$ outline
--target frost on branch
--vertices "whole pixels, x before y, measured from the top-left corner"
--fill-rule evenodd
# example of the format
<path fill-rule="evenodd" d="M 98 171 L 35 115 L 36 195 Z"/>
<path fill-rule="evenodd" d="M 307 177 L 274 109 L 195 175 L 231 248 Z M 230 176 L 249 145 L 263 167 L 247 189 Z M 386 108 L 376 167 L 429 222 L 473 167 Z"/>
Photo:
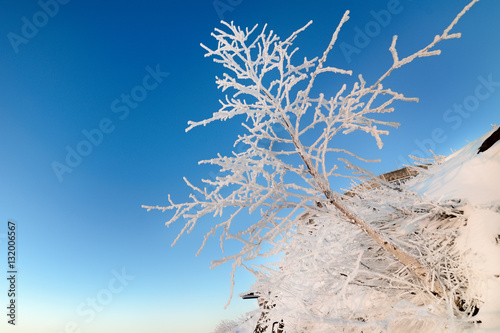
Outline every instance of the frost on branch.
<path fill-rule="evenodd" d="M 143 206 L 148 209 L 173 210 L 173 217 L 167 222 L 167 226 L 182 218 L 186 224 L 174 242 L 185 232 L 189 232 L 205 217 L 213 222 L 213 227 L 206 235 L 200 251 L 210 237 L 217 235 L 222 249 L 226 240 L 234 239 L 242 243 L 241 251 L 213 262 L 213 266 L 232 261 L 232 284 L 236 267 L 244 267 L 256 275 L 262 281 L 275 275 L 266 268 L 255 268 L 247 263 L 258 257 L 266 257 L 290 251 L 290 245 L 301 240 L 297 236 L 304 223 L 303 216 L 322 216 L 345 232 L 337 235 L 311 235 L 316 243 L 347 250 L 350 239 L 362 238 L 371 241 L 373 252 L 392 259 L 393 264 L 368 279 L 377 280 L 377 293 L 392 288 L 394 283 L 403 288 L 401 293 L 414 289 L 423 290 L 426 297 L 436 297 L 444 301 L 457 295 L 448 293 L 447 287 L 414 245 L 405 239 L 406 235 L 387 231 L 375 221 L 369 221 L 373 216 L 354 213 L 363 211 L 345 201 L 342 195 L 332 190 L 336 177 L 352 177 L 339 169 L 335 161 L 350 161 L 347 166 L 356 170 L 354 161 L 369 161 L 344 148 L 337 146 L 336 135 L 362 131 L 372 136 L 380 149 L 383 145 L 382 136 L 389 134 L 390 127 L 397 127 L 399 123 L 379 120 L 377 114 L 394 112 L 393 101 L 418 101 L 383 85 L 384 81 L 393 71 L 418 58 L 438 55 L 440 50 L 433 50 L 434 46 L 443 40 L 459 37 L 459 34 L 448 34 L 459 19 L 476 0 L 463 10 L 446 30 L 425 47 L 411 55 L 400 59 L 396 49 L 396 36 L 389 49 L 394 64 L 374 83 L 367 83 L 361 74 L 352 86 L 344 85 L 333 95 L 315 92 L 315 82 L 318 75 L 328 75 L 333 80 L 342 80 L 345 75 L 352 76 L 352 71 L 327 65 L 327 58 L 337 40 L 341 28 L 349 18 L 349 11 L 344 14 L 321 58 L 297 60 L 293 57 L 297 51 L 293 44 L 298 35 L 309 26 L 310 22 L 283 41 L 265 26 L 259 31 L 257 26 L 243 30 L 232 23 L 224 23 L 224 29 L 216 29 L 212 35 L 218 41 L 215 50 L 203 45 L 207 55 L 226 69 L 223 75 L 215 79 L 218 87 L 228 94 L 221 102 L 221 108 L 210 117 L 201 121 L 189 121 L 187 130 L 219 120 L 229 120 L 241 114 L 243 131 L 234 144 L 242 145 L 246 148 L 229 156 L 220 156 L 199 162 L 220 167 L 221 175 L 214 180 L 203 179 L 204 187 L 199 187 L 185 180 L 193 192 L 188 203 L 174 203 L 170 198 L 167 206 Z M 355 276 L 372 269 L 363 266 L 364 249 L 360 247 L 340 259 L 345 261 L 344 279 L 338 290 L 343 298 L 356 286 Z M 261 217 L 245 229 L 238 224 L 242 214 Z M 267 286 L 260 284 L 257 292 L 263 293 Z M 319 259 L 313 252 L 311 266 Z"/>

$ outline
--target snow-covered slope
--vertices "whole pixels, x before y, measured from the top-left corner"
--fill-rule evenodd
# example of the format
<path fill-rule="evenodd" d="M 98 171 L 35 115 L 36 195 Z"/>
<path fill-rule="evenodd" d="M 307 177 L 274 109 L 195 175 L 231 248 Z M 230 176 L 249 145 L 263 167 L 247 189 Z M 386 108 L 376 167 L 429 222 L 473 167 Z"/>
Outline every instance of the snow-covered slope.
<path fill-rule="evenodd" d="M 492 134 L 493 130 L 446 158 L 442 164 L 434 167 L 429 171 L 428 178 L 412 187 L 414 190 L 423 196 L 438 200 L 456 199 L 460 198 L 476 205 L 481 205 L 494 203 L 498 204 L 500 201 L 500 142 L 498 142 L 486 151 L 479 154 L 477 152 L 483 141 Z"/>
<path fill-rule="evenodd" d="M 431 167 L 426 174 L 416 178 L 411 188 L 422 196 L 434 201 L 459 200 L 465 204 L 464 213 L 468 223 L 463 227 L 457 240 L 457 244 L 465 254 L 465 259 L 469 264 L 473 271 L 475 278 L 471 283 L 471 287 L 481 298 L 480 310 L 475 319 L 483 322 L 479 327 L 479 331 L 500 332 L 500 141 L 484 152 L 477 154 L 479 148 L 484 140 L 494 132 L 493 130 L 446 158 L 442 164 Z"/>

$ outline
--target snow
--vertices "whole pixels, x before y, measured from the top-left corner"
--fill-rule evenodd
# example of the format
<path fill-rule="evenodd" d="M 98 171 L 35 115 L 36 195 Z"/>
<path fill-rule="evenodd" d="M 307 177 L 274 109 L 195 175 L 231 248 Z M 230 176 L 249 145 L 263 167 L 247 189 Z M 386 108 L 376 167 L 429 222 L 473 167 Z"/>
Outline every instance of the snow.
<path fill-rule="evenodd" d="M 500 213 L 487 209 L 468 207 L 465 213 L 468 218 L 467 226 L 463 229 L 462 234 L 458 239 L 458 244 L 464 248 L 471 249 L 465 259 L 470 261 L 470 265 L 477 276 L 476 285 L 471 285 L 479 295 L 483 297 L 480 311 L 477 316 L 477 320 L 481 320 L 480 331 L 486 331 L 494 329 L 500 332 L 500 247 L 497 241 L 495 241 L 500 233 Z"/>
<path fill-rule="evenodd" d="M 413 190 L 425 197 L 441 201 L 460 198 L 476 205 L 494 204 L 500 202 L 500 142 L 498 142 L 485 152 L 477 154 L 478 149 L 482 143 L 493 131 L 492 130 L 460 150 L 451 155 L 445 160 L 443 164 L 430 171 L 429 178 L 413 187 Z"/>
<path fill-rule="evenodd" d="M 480 310 L 475 319 L 482 322 L 476 330 L 488 332 L 500 331 L 500 142 L 495 143 L 488 151 L 477 154 L 478 149 L 484 140 L 492 134 L 492 130 L 448 157 L 443 163 L 430 169 L 424 177 L 426 179 L 413 185 L 412 189 L 424 197 L 435 201 L 460 200 L 466 203 L 464 214 L 467 219 L 467 224 L 461 229 L 461 233 L 457 240 L 458 247 L 462 248 L 464 252 L 464 257 L 474 272 L 475 279 L 471 284 L 472 291 L 482 296 Z"/>

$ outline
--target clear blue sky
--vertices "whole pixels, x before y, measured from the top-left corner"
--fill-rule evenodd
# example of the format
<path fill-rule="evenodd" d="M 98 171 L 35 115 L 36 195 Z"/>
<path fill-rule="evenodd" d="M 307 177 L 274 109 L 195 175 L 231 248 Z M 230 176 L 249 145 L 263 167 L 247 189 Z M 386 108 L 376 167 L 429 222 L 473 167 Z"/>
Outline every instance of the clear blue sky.
<path fill-rule="evenodd" d="M 181 177 L 195 181 L 210 177 L 211 168 L 196 165 L 198 160 L 229 153 L 240 122 L 216 124 L 184 133 L 188 120 L 201 120 L 217 110 L 222 93 L 215 88 L 214 77 L 224 70 L 205 57 L 200 44 L 216 47 L 210 34 L 222 18 L 242 26 L 266 23 L 283 38 L 312 19 L 315 23 L 296 40 L 302 55 L 311 58 L 322 53 L 345 10 L 351 9 L 351 19 L 340 34 L 340 40 L 358 50 L 347 55 L 337 44 L 328 63 L 363 74 L 370 81 L 390 67 L 391 57 L 387 47 L 396 33 L 401 57 L 429 43 L 435 34 L 440 33 L 469 1 L 464 0 L 378 1 L 296 1 L 228 0 L 212 1 L 71 1 L 54 7 L 54 2 L 2 1 L 0 18 L 0 251 L 2 271 L 6 271 L 6 244 L 7 220 L 12 219 L 18 223 L 18 327 L 8 327 L 3 309 L 0 326 L 6 332 L 73 332 L 72 325 L 83 332 L 164 332 L 187 333 L 210 332 L 221 319 L 230 319 L 257 306 L 251 301 L 234 300 L 228 310 L 222 310 L 229 294 L 229 265 L 210 270 L 210 261 L 222 256 L 215 239 L 198 258 L 194 256 L 209 226 L 207 222 L 171 249 L 170 245 L 182 225 L 164 226 L 170 215 L 144 211 L 141 204 L 165 204 L 169 192 L 178 201 L 185 200 L 188 192 Z M 461 39 L 441 43 L 442 56 L 422 59 L 391 75 L 385 84 L 409 96 L 420 97 L 420 103 L 400 104 L 390 118 L 403 124 L 386 139 L 382 151 L 363 135 L 349 139 L 360 154 L 384 160 L 371 168 L 376 173 L 388 172 L 408 161 L 407 154 L 421 154 L 430 147 L 438 154 L 446 154 L 489 130 L 492 123 L 499 124 L 500 86 L 500 1 L 482 0 L 460 21 L 455 30 L 464 33 Z M 252 284 L 252 277 L 240 271 L 234 292 L 243 293 Z M 394 13 L 379 24 L 376 19 L 377 13 L 389 7 Z M 7 305 L 7 282 L 2 278 L 0 304 Z M 356 35 L 371 28 L 370 36 L 362 42 Z M 80 160 L 71 154 L 74 149 L 84 153 Z"/>

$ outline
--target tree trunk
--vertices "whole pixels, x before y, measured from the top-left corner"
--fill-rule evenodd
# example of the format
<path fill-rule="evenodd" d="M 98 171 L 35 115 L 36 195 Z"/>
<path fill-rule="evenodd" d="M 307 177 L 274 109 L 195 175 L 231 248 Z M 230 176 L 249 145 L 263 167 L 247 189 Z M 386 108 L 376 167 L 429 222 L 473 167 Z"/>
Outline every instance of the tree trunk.
<path fill-rule="evenodd" d="M 444 296 L 444 292 L 441 286 L 437 280 L 432 278 L 432 272 L 426 267 L 416 258 L 412 255 L 408 253 L 402 248 L 393 242 L 384 234 L 374 228 L 368 223 L 357 216 L 341 203 L 339 199 L 335 196 L 331 190 L 327 190 L 325 195 L 330 202 L 332 204 L 352 223 L 359 227 L 365 232 L 379 245 L 394 256 L 423 282 L 425 283 L 432 293 L 440 297 Z"/>
<path fill-rule="evenodd" d="M 347 219 L 350 222 L 357 226 L 365 232 L 379 245 L 394 256 L 423 282 L 430 290 L 433 294 L 440 297 L 444 297 L 444 292 L 441 286 L 437 280 L 432 278 L 432 273 L 429 268 L 424 266 L 419 260 L 396 244 L 385 235 L 371 226 L 370 224 L 359 217 L 342 203 L 339 198 L 329 187 L 327 182 L 321 175 L 315 167 L 309 157 L 303 154 L 304 148 L 300 142 L 293 134 L 289 132 L 291 135 L 298 152 L 308 169 L 309 174 L 312 176 L 320 190 L 331 204 L 335 206 Z"/>

